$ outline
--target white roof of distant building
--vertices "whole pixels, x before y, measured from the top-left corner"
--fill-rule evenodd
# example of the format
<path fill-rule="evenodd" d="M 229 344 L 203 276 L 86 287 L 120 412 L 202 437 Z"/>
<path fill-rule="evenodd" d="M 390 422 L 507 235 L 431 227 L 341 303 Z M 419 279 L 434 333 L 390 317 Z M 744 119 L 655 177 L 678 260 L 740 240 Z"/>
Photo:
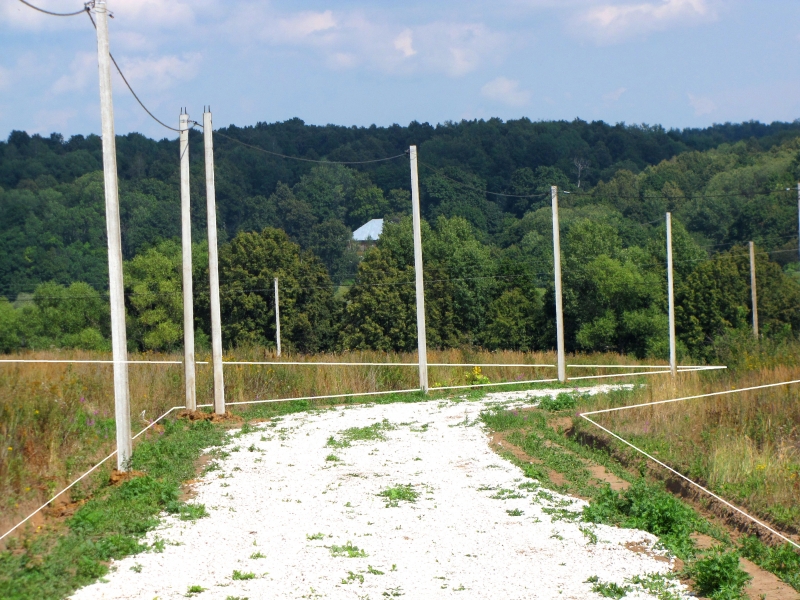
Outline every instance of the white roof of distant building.
<path fill-rule="evenodd" d="M 379 238 L 382 232 L 384 223 L 384 219 L 373 219 L 363 225 L 353 232 L 353 239 L 356 241 L 366 241 L 370 240 L 375 241 Z"/>

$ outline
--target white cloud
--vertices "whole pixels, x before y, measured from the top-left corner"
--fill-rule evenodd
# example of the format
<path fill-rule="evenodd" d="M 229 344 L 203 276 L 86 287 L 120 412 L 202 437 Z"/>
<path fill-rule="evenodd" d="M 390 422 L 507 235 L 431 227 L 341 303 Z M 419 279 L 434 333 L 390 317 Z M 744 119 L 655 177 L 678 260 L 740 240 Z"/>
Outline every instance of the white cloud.
<path fill-rule="evenodd" d="M 531 94 L 529 91 L 519 89 L 519 81 L 510 79 L 500 76 L 484 85 L 481 89 L 482 96 L 494 101 L 516 107 L 523 106 L 529 102 Z"/>
<path fill-rule="evenodd" d="M 689 103 L 695 111 L 695 116 L 701 116 L 709 114 L 713 112 L 717 109 L 717 106 L 711 98 L 696 96 L 688 92 Z"/>
<path fill-rule="evenodd" d="M 289 40 L 301 40 L 315 33 L 326 31 L 337 27 L 337 23 L 331 10 L 321 12 L 305 11 L 279 20 L 277 24 L 277 29 L 281 38 Z"/>
<path fill-rule="evenodd" d="M 168 55 L 157 57 L 127 59 L 120 65 L 126 77 L 131 84 L 137 83 L 148 89 L 156 89 L 161 90 L 169 88 L 182 81 L 187 81 L 193 79 L 199 70 L 202 55 L 198 53 L 187 53 L 182 56 Z"/>
<path fill-rule="evenodd" d="M 394 40 L 394 48 L 402 53 L 405 58 L 412 56 L 417 53 L 416 52 L 413 47 L 413 35 L 411 29 L 406 29 L 397 36 Z"/>
<path fill-rule="evenodd" d="M 579 18 L 582 31 L 602 42 L 613 42 L 677 26 L 691 25 L 717 19 L 717 13 L 712 4 L 716 0 L 661 0 L 653 2 L 614 4 L 608 3 L 588 9 Z"/>
<path fill-rule="evenodd" d="M 196 8 L 205 8 L 208 2 L 200 0 L 190 2 L 178 0 L 109 0 L 108 5 L 114 17 L 113 24 L 119 27 L 127 27 L 133 24 L 141 23 L 145 24 L 150 28 L 156 27 L 161 28 L 184 28 L 194 22 Z"/>
<path fill-rule="evenodd" d="M 614 102 L 618 101 L 621 97 L 628 89 L 624 87 L 621 87 L 613 91 L 607 93 L 603 95 L 603 99 L 608 102 Z"/>
<path fill-rule="evenodd" d="M 93 52 L 79 52 L 72 61 L 69 68 L 69 73 L 58 78 L 51 88 L 53 93 L 60 94 L 70 92 L 75 92 L 84 90 L 90 83 L 97 82 L 98 74 L 97 54 Z"/>
<path fill-rule="evenodd" d="M 418 28 L 415 34 L 417 45 L 416 65 L 423 70 L 443 72 L 452 77 L 460 77 L 487 63 L 497 63 L 504 52 L 507 40 L 504 36 L 491 30 L 481 23 L 433 23 Z"/>

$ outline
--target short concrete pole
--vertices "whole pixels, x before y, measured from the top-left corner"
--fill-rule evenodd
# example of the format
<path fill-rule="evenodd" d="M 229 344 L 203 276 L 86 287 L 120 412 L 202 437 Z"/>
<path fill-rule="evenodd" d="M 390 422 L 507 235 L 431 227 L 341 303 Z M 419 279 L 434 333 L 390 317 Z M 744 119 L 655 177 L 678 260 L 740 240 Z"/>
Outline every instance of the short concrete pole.
<path fill-rule="evenodd" d="M 210 111 L 205 111 L 203 117 L 204 147 L 205 153 L 208 246 L 209 260 L 209 274 L 211 321 L 212 359 L 214 396 L 214 409 L 217 414 L 225 414 L 224 381 L 222 351 L 220 289 L 218 261 L 217 223 L 216 218 L 212 115 Z"/>
<path fill-rule="evenodd" d="M 279 281 L 276 276 L 274 279 L 274 291 L 276 330 L 276 354 L 279 358 L 281 355 L 281 335 L 280 324 Z"/>
<path fill-rule="evenodd" d="M 426 329 L 423 266 L 421 231 L 421 219 L 417 155 L 417 147 L 413 145 L 409 147 L 411 179 L 412 216 L 416 296 L 417 328 L 418 340 L 418 353 L 420 388 L 423 393 L 428 393 L 428 375 Z"/>
<path fill-rule="evenodd" d="M 117 456 L 117 470 L 129 471 L 132 451 L 126 324 L 124 301 L 123 266 L 121 244 L 121 236 L 113 104 L 108 29 L 108 10 L 105 0 L 96 0 L 95 4 L 99 75 L 106 221 L 108 244 L 110 307 L 114 383 Z"/>
<path fill-rule="evenodd" d="M 190 192 L 189 145 L 189 133 L 188 114 L 182 112 L 179 119 L 180 139 L 180 172 L 181 194 L 181 226 L 182 260 L 183 307 L 185 408 L 191 411 L 196 411 L 196 378 L 193 304 L 192 259 Z"/>
<path fill-rule="evenodd" d="M 559 381 L 563 383 L 567 381 L 566 372 L 565 352 L 564 343 L 564 327 L 562 293 L 561 255 L 560 246 L 560 230 L 558 212 L 558 190 L 557 186 L 551 186 L 552 213 L 553 225 L 554 266 L 555 280 L 556 329 L 557 337 L 557 368 Z"/>
<path fill-rule="evenodd" d="M 754 244 L 751 240 L 749 243 L 750 271 L 751 289 L 752 315 L 752 319 L 753 333 L 756 340 L 759 336 L 758 313 L 756 275 L 756 264 L 755 257 Z"/>
<path fill-rule="evenodd" d="M 666 213 L 667 263 L 668 287 L 669 336 L 670 368 L 673 377 L 677 375 L 676 335 L 675 330 L 675 314 L 674 291 L 673 269 L 672 238 L 671 213 Z"/>

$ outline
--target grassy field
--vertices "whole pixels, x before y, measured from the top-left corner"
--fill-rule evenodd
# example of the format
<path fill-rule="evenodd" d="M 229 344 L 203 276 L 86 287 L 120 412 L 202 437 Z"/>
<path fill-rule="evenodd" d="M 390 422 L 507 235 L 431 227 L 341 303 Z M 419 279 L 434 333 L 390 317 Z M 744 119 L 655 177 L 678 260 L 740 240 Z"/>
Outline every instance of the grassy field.
<path fill-rule="evenodd" d="M 51 496 L 54 492 L 114 449 L 113 386 L 111 365 L 38 363 L 34 364 L 0 364 L 0 532 L 16 523 L 17 518 Z M 415 367 L 237 366 L 225 367 L 226 398 L 228 402 L 416 388 L 419 382 Z M 132 429 L 136 432 L 170 408 L 184 403 L 181 365 L 130 365 Z M 553 354 L 491 353 L 460 350 L 429 353 L 429 362 L 448 363 L 480 362 L 553 364 Z M 414 362 L 416 355 L 351 352 L 337 355 L 283 356 L 283 360 L 358 362 Z M 552 377 L 554 369 L 508 368 L 488 368 L 483 373 L 493 381 L 514 381 Z M 430 367 L 431 386 L 462 385 L 474 380 L 474 374 L 469 367 L 450 368 Z M 110 359 L 109 355 L 80 351 L 52 351 L 0 357 L 5 358 L 76 360 Z M 211 403 L 213 382 L 209 365 L 197 365 L 197 403 Z M 254 348 L 235 351 L 225 356 L 225 360 L 242 361 L 275 360 L 267 350 Z M 130 360 L 181 360 L 181 355 L 131 355 Z M 621 362 L 624 357 L 590 357 Z M 77 488 L 73 497 L 80 497 L 82 487 Z M 199 361 L 208 360 L 209 356 L 197 356 Z"/>
<path fill-rule="evenodd" d="M 623 380 L 639 384 L 633 390 L 583 398 L 574 394 L 549 400 L 539 409 L 522 413 L 500 410 L 484 415 L 485 424 L 536 460 L 520 463 L 528 475 L 541 480 L 546 486 L 593 499 L 593 508 L 586 519 L 654 530 L 675 552 L 701 566 L 704 559 L 714 562 L 706 571 L 716 569 L 735 552 L 745 554 L 797 587 L 800 583 L 791 572 L 800 570 L 798 555 L 787 548 L 771 549 L 752 537 L 712 553 L 697 553 L 687 536 L 693 531 L 706 532 L 723 541 L 727 538 L 650 483 L 645 486 L 606 453 L 581 444 L 580 433 L 602 434 L 577 416 L 577 412 L 800 378 L 800 350 L 794 346 L 779 348 L 760 347 L 736 354 L 729 371 L 639 377 Z M 799 385 L 782 388 L 602 415 L 598 420 L 666 461 L 784 529 L 800 526 L 797 511 Z M 48 589 L 54 597 L 102 575 L 109 559 L 134 552 L 160 510 L 182 511 L 175 495 L 181 481 L 190 478 L 200 449 L 220 443 L 219 431 L 169 420 L 138 443 L 133 466 L 147 472 L 153 488 L 139 490 L 134 482 L 109 487 L 110 467 L 102 469 L 71 494 L 71 501 L 84 501 L 70 519 L 50 522 L 39 532 L 12 539 L 5 554 L 0 546 L 0 588 L 5 580 L 12 597 L 26 597 L 27 591 Z M 55 490 L 113 449 L 113 395 L 110 366 L 35 364 L 18 365 L 0 364 L 0 488 L 3 531 Z M 381 367 L 233 366 L 225 368 L 228 401 L 413 388 L 418 378 L 414 367 Z M 135 365 L 130 367 L 134 430 L 143 428 L 147 420 L 183 402 L 181 366 Z M 465 351 L 431 352 L 429 362 L 553 363 L 553 354 L 490 353 Z M 333 400 L 315 403 L 306 401 L 238 407 L 237 412 L 246 421 L 343 402 Z M 390 362 L 413 362 L 415 356 L 368 353 L 283 358 L 287 360 Z M 494 382 L 553 377 L 553 369 L 485 368 L 481 374 Z M 476 373 L 468 367 L 431 368 L 431 385 L 460 385 L 476 381 Z M 632 485 L 627 491 L 602 491 L 586 461 L 604 465 L 607 472 Z M 629 364 L 635 362 L 616 355 L 571 356 L 570 363 Z M 198 402 L 208 402 L 211 397 L 210 368 L 198 368 Z M 108 357 L 78 352 L 50 352 L 23 357 L 93 359 Z M 233 352 L 225 360 L 270 360 L 267 353 L 256 349 Z M 127 520 L 117 517 L 134 495 L 142 513 Z M 377 402 L 420 401 L 421 394 L 376 397 Z M 86 555 L 85 565 L 77 569 L 68 557 Z M 605 374 L 609 371 L 587 368 L 580 375 Z M 136 358 L 176 359 L 180 357 L 148 355 Z M 723 571 L 735 579 L 741 575 L 733 568 Z M 172 473 L 172 462 L 181 467 Z"/>
<path fill-rule="evenodd" d="M 705 485 L 723 497 L 746 508 L 781 528 L 793 532 L 800 531 L 800 445 L 800 384 L 790 385 L 595 415 L 591 418 L 694 480 Z M 728 389 L 743 388 L 800 379 L 800 366 L 774 366 L 743 372 L 726 373 L 713 376 L 679 376 L 675 382 L 663 377 L 653 378 L 647 387 L 641 387 L 632 393 L 606 395 L 596 400 L 578 402 L 574 409 L 578 412 L 703 394 Z M 573 424 L 577 432 L 591 433 L 624 450 L 622 446 L 589 423 L 576 417 Z"/>

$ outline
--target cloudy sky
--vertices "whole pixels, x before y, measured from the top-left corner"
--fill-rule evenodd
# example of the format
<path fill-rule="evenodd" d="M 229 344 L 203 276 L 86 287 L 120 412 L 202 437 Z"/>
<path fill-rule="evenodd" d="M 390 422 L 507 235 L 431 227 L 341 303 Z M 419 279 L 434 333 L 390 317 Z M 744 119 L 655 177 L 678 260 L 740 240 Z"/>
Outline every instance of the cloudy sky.
<path fill-rule="evenodd" d="M 385 125 L 481 118 L 580 119 L 686 127 L 752 119 L 792 121 L 800 116 L 800 3 L 795 0 L 430 0 L 259 0 L 111 0 L 111 50 L 141 97 L 161 119 L 176 125 L 181 105 L 198 120 L 206 103 L 213 107 L 215 126 L 301 118 L 313 124 Z M 0 138 L 15 128 L 45 134 L 56 131 L 67 135 L 100 131 L 95 34 L 87 17 L 57 18 L 38 14 L 16 0 L 0 0 Z M 156 137 L 173 136 L 152 121 L 136 106 L 118 76 L 114 82 L 117 133 L 137 131 Z M 83 0 L 30 0 L 50 10 L 79 10 Z"/>

